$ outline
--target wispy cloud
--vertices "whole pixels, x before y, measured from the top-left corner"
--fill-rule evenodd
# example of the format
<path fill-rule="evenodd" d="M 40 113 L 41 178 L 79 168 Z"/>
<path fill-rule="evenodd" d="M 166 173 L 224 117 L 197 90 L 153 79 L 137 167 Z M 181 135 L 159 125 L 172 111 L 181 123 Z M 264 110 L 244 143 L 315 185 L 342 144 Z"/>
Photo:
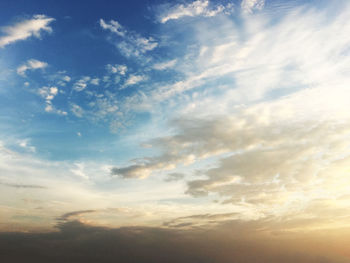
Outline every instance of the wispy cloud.
<path fill-rule="evenodd" d="M 33 36 L 40 39 L 41 32 L 45 31 L 51 33 L 53 29 L 48 25 L 56 19 L 48 17 L 45 15 L 34 15 L 33 18 L 24 20 L 13 25 L 9 26 L 2 27 L 1 30 L 4 34 L 3 36 L 0 36 L 0 47 L 4 47 L 8 45 L 17 41 L 24 40 L 28 38 Z"/>
<path fill-rule="evenodd" d="M 226 7 L 222 5 L 218 5 L 211 7 L 208 0 L 198 0 L 188 4 L 181 4 L 175 5 L 171 7 L 167 7 L 165 11 L 159 16 L 159 20 L 161 23 L 165 23 L 170 20 L 174 20 L 179 19 L 185 17 L 192 17 L 199 16 L 208 17 L 212 17 L 223 12 L 229 8 L 231 12 L 232 6 L 230 5 Z"/>
<path fill-rule="evenodd" d="M 46 107 L 45 106 L 45 111 L 51 113 L 55 113 L 59 115 L 67 115 L 67 113 L 68 112 L 57 109 L 54 107 L 52 102 L 53 100 L 57 95 L 59 91 L 59 90 L 57 87 L 53 86 L 49 87 L 45 86 L 37 90 L 37 92 L 41 97 L 45 99 Z"/>
<path fill-rule="evenodd" d="M 126 80 L 124 86 L 125 87 L 131 86 L 139 83 L 144 81 L 148 79 L 147 76 L 143 75 L 137 75 L 131 74 Z"/>
<path fill-rule="evenodd" d="M 173 59 L 173 60 L 163 62 L 154 64 L 152 67 L 154 68 L 152 69 L 159 70 L 164 70 L 173 68 L 176 64 L 177 63 L 177 59 Z"/>
<path fill-rule="evenodd" d="M 265 4 L 265 0 L 242 0 L 241 4 L 241 8 L 243 12 L 247 13 L 251 13 L 255 10 L 262 10 Z"/>
<path fill-rule="evenodd" d="M 72 103 L 70 107 L 71 111 L 75 116 L 79 118 L 83 117 L 84 111 L 82 107 L 76 104 Z"/>
<path fill-rule="evenodd" d="M 0 180 L 0 185 L 2 185 L 14 188 L 21 188 L 38 189 L 47 189 L 47 187 L 39 185 L 25 184 L 12 183 L 8 183 L 2 182 Z"/>
<path fill-rule="evenodd" d="M 163 223 L 164 226 L 173 228 L 194 227 L 202 226 L 204 225 L 217 224 L 223 221 L 226 221 L 231 220 L 237 218 L 238 214 L 239 213 L 221 213 L 219 214 L 200 214 L 187 216 L 179 217 Z"/>
<path fill-rule="evenodd" d="M 112 74 L 116 74 L 125 75 L 128 70 L 127 66 L 125 65 L 116 65 L 118 64 L 114 65 L 108 64 L 106 66 L 107 71 Z"/>
<path fill-rule="evenodd" d="M 45 62 L 43 62 L 35 59 L 31 59 L 17 68 L 17 74 L 22 75 L 20 76 L 24 76 L 26 75 L 26 71 L 30 70 L 43 69 L 47 67 L 49 65 Z"/>
<path fill-rule="evenodd" d="M 91 80 L 91 77 L 87 76 L 85 76 L 83 77 L 76 82 L 74 83 L 73 88 L 75 91 L 79 92 L 85 89 L 88 85 Z"/>
<path fill-rule="evenodd" d="M 154 49 L 158 46 L 157 41 L 152 37 L 144 37 L 137 33 L 133 31 L 129 31 L 121 25 L 117 22 L 119 21 L 111 20 L 107 23 L 104 19 L 100 19 L 99 23 L 102 29 L 110 31 L 112 34 L 123 41 L 116 41 L 115 45 L 125 57 L 138 57 L 145 53 Z"/>
<path fill-rule="evenodd" d="M 36 152 L 36 148 L 34 146 L 30 145 L 30 140 L 28 139 L 21 139 L 23 140 L 19 140 L 18 143 L 19 146 L 28 151 L 31 152 L 35 153 Z"/>

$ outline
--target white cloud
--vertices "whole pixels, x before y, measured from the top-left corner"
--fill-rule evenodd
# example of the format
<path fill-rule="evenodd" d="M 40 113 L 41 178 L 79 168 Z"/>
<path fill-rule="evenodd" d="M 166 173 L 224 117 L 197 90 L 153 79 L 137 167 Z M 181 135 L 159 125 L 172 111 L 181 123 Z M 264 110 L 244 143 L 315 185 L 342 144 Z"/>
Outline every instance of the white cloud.
<path fill-rule="evenodd" d="M 331 19 L 322 11 L 311 8 L 289 10 L 272 23 L 268 13 L 243 17 L 245 27 L 241 27 L 226 18 L 209 26 L 204 22 L 194 28 L 200 42 L 184 59 L 178 58 L 176 70 L 183 69 L 184 79 L 155 89 L 148 93 L 130 98 L 129 104 L 138 110 L 143 105 L 152 105 L 147 110 L 156 112 L 153 116 L 176 118 L 163 137 L 144 142 L 153 146 L 153 151 L 158 150 L 159 156 L 152 154 L 130 161 L 129 165 L 112 167 L 111 174 L 126 178 L 146 178 L 153 175 L 162 177 L 169 173 L 185 174 L 188 181 L 188 194 L 198 197 L 207 195 L 233 207 L 243 207 L 256 217 L 286 217 L 300 215 L 311 218 L 330 218 L 329 208 L 321 206 L 328 203 L 345 217 L 348 204 L 340 200 L 350 191 L 347 182 L 350 163 L 349 141 L 350 137 L 349 70 L 350 60 L 348 54 L 350 44 L 348 16 L 350 11 L 348 6 Z M 222 80 L 226 85 L 218 85 Z"/>
<path fill-rule="evenodd" d="M 127 32 L 126 31 L 123 26 L 120 25 L 118 21 L 110 20 L 109 24 L 107 21 L 107 23 L 102 19 L 101 18 L 99 22 L 101 27 L 106 30 L 110 30 L 111 32 L 115 33 L 120 36 L 123 37 L 125 36 Z"/>
<path fill-rule="evenodd" d="M 220 103 L 220 106 L 238 103 L 249 103 L 262 99 L 268 94 L 273 94 L 278 91 L 288 93 L 308 86 L 321 85 L 328 83 L 348 83 L 348 78 L 346 74 L 349 57 L 341 55 L 341 50 L 346 50 L 350 42 L 348 35 L 349 26 L 345 19 L 349 13 L 349 7 L 344 7 L 342 12 L 333 20 L 327 20 L 324 14 L 311 9 L 296 9 L 282 14 L 278 23 L 272 23 L 269 13 L 262 14 L 258 16 L 243 16 L 245 26 L 242 27 L 229 19 L 221 19 L 215 22 L 215 27 L 209 23 L 203 23 L 194 26 L 194 35 L 198 36 L 196 49 L 189 51 L 183 59 L 178 59 L 178 68 L 186 77 L 174 83 L 170 82 L 157 89 L 152 90 L 144 103 L 153 104 L 169 99 L 173 99 L 180 94 L 198 91 L 207 83 L 212 83 L 206 88 L 216 89 L 214 83 L 222 78 L 231 79 L 231 83 L 227 87 L 228 93 L 220 98 L 228 104 Z M 199 100 L 196 104 L 196 108 L 203 103 Z M 208 111 L 202 108 L 197 109 L 203 113 Z M 218 111 L 217 105 L 211 107 Z M 339 40 L 335 40 L 340 35 Z"/>
<path fill-rule="evenodd" d="M 126 30 L 125 28 L 116 21 L 112 20 L 106 22 L 102 19 L 100 19 L 99 24 L 104 30 L 108 30 L 112 33 L 116 35 L 117 37 L 122 39 L 122 41 L 117 41 L 116 46 L 124 56 L 129 57 L 133 56 L 138 57 L 156 48 L 158 44 L 154 38 L 150 37 L 147 38 L 142 36 L 135 32 Z"/>
<path fill-rule="evenodd" d="M 225 11 L 225 7 L 221 5 L 218 5 L 213 8 L 209 8 L 209 1 L 207 0 L 198 0 L 186 5 L 182 4 L 176 5 L 172 7 L 166 11 L 161 15 L 160 15 L 159 19 L 161 23 L 165 23 L 170 20 L 174 20 L 182 18 L 188 16 L 192 17 L 197 16 L 212 17 L 216 15 Z M 231 8 L 230 4 L 227 8 Z"/>
<path fill-rule="evenodd" d="M 46 104 L 45 111 L 48 112 L 53 112 L 54 110 L 53 106 L 52 106 L 51 102 L 49 102 Z"/>
<path fill-rule="evenodd" d="M 58 88 L 56 87 L 50 87 L 50 94 L 53 94 L 51 95 L 56 96 L 58 92 Z"/>
<path fill-rule="evenodd" d="M 137 84 L 138 83 L 142 82 L 146 80 L 147 80 L 147 76 L 143 75 L 133 75 L 133 74 L 129 76 L 127 80 L 126 80 L 124 85 L 125 87 Z"/>
<path fill-rule="evenodd" d="M 17 74 L 22 75 L 20 76 L 24 76 L 26 75 L 26 71 L 29 70 L 43 69 L 47 67 L 49 65 L 45 62 L 43 62 L 35 59 L 31 59 L 26 62 L 26 63 L 22 65 L 17 68 Z"/>
<path fill-rule="evenodd" d="M 73 88 L 75 91 L 79 92 L 85 89 L 90 81 L 92 79 L 88 76 L 85 76 L 83 77 L 76 82 L 74 83 Z"/>
<path fill-rule="evenodd" d="M 83 117 L 84 111 L 79 105 L 72 103 L 71 106 L 71 110 L 72 112 L 75 116 L 80 118 Z"/>
<path fill-rule="evenodd" d="M 116 64 L 116 65 L 107 64 L 106 67 L 106 68 L 109 73 L 116 74 L 125 75 L 128 69 L 126 65 L 120 65 Z"/>
<path fill-rule="evenodd" d="M 177 62 L 177 59 L 173 59 L 175 60 L 172 60 L 164 62 L 158 63 L 153 65 L 153 69 L 160 70 L 164 70 L 169 69 L 174 67 Z"/>
<path fill-rule="evenodd" d="M 45 86 L 39 89 L 38 90 L 38 94 L 47 100 L 50 101 L 56 96 L 58 92 L 58 88 L 56 87 L 47 87 Z"/>
<path fill-rule="evenodd" d="M 265 4 L 265 0 L 242 0 L 241 4 L 241 8 L 243 12 L 247 13 L 251 13 L 255 10 L 262 10 Z"/>
<path fill-rule="evenodd" d="M 120 104 L 117 98 L 120 97 L 115 94 L 108 92 L 104 95 L 101 94 L 97 95 L 95 100 L 89 103 L 89 116 L 92 120 L 97 121 L 104 121 L 109 120 L 111 126 L 115 119 L 120 117 L 121 112 L 119 112 L 119 106 Z"/>
<path fill-rule="evenodd" d="M 18 145 L 28 151 L 34 153 L 36 152 L 36 148 L 34 146 L 30 145 L 30 140 L 28 139 L 23 139 L 18 141 Z"/>
<path fill-rule="evenodd" d="M 98 78 L 93 78 L 95 79 L 91 79 L 90 83 L 93 85 L 99 85 L 100 79 Z"/>
<path fill-rule="evenodd" d="M 38 90 L 38 94 L 45 99 L 46 106 L 45 107 L 45 111 L 50 113 L 54 113 L 59 115 L 63 115 L 63 116 L 67 115 L 67 112 L 55 108 L 53 105 L 52 101 L 59 92 L 59 90 L 58 88 L 54 86 L 50 87 L 45 86 L 39 89 Z"/>
<path fill-rule="evenodd" d="M 63 76 L 62 80 L 66 82 L 70 82 L 71 79 L 72 78 L 67 75 L 66 75 L 64 76 Z"/>
<path fill-rule="evenodd" d="M 75 163 L 74 166 L 75 167 L 70 170 L 74 175 L 75 175 L 84 179 L 89 179 L 89 178 L 86 174 L 84 170 L 86 169 L 84 163 Z M 78 136 L 82 136 L 80 135 L 82 134 L 78 135 Z"/>
<path fill-rule="evenodd" d="M 13 25 L 4 27 L 0 30 L 6 34 L 0 38 L 0 48 L 20 40 L 23 40 L 33 36 L 40 39 L 41 31 L 52 32 L 52 28 L 48 25 L 55 19 L 42 15 L 34 15 L 32 19 L 27 19 Z"/>

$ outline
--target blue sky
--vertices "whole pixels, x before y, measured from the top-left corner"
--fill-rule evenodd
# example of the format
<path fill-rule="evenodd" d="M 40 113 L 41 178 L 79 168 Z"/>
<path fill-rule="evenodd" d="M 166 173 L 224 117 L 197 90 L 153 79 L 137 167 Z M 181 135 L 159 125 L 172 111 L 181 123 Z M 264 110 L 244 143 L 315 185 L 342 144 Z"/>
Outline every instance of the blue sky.
<path fill-rule="evenodd" d="M 1 1 L 0 9 L 0 176 L 2 220 L 19 229 L 50 228 L 59 216 L 70 213 L 64 220 L 76 219 L 93 224 L 115 226 L 132 224 L 161 225 L 178 217 L 185 226 L 188 215 L 229 213 L 236 220 L 293 219 L 320 218 L 314 225 L 322 228 L 332 209 L 340 218 L 334 225 L 345 225 L 344 209 L 348 207 L 347 167 L 350 163 L 349 132 L 349 92 L 350 8 L 347 1 L 279 1 L 269 0 L 217 1 Z M 208 224 L 205 220 L 192 224 L 196 226 Z M 328 204 L 320 210 L 320 199 Z"/>

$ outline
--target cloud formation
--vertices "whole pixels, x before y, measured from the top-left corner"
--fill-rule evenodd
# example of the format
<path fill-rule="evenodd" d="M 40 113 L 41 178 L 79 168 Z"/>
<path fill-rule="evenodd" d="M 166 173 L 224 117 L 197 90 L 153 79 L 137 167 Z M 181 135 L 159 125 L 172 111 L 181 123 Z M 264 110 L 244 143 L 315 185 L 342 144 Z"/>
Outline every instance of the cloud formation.
<path fill-rule="evenodd" d="M 166 23 L 170 20 L 174 20 L 179 19 L 185 17 L 193 17 L 197 16 L 210 17 L 216 16 L 218 14 L 223 13 L 226 7 L 222 5 L 217 5 L 213 8 L 209 6 L 209 1 L 207 0 L 198 0 L 188 4 L 180 4 L 173 6 L 169 8 L 159 17 L 159 21 L 162 23 Z"/>
<path fill-rule="evenodd" d="M 38 69 L 43 69 L 47 67 L 49 65 L 45 62 L 43 62 L 35 59 L 31 59 L 17 68 L 17 74 L 18 74 L 24 77 L 25 75 L 26 77 L 26 71 L 30 70 L 32 71 Z"/>
<path fill-rule="evenodd" d="M 75 82 L 73 86 L 73 90 L 77 91 L 78 92 L 82 91 L 87 88 L 88 84 L 91 80 L 91 77 L 87 76 L 85 76 L 83 77 L 76 82 Z"/>
<path fill-rule="evenodd" d="M 125 87 L 137 84 L 143 81 L 147 80 L 147 76 L 141 75 L 132 75 L 134 74 L 130 75 L 129 76 L 126 80 L 124 86 Z"/>
<path fill-rule="evenodd" d="M 0 47 L 4 47 L 8 45 L 17 41 L 24 40 L 28 38 L 33 36 L 40 39 L 41 32 L 45 31 L 51 34 L 52 29 L 49 25 L 54 19 L 45 15 L 34 15 L 33 18 L 24 20 L 15 24 L 10 26 L 2 27 L 1 30 L 4 34 L 3 36 L 0 36 Z"/>
<path fill-rule="evenodd" d="M 114 20 L 107 22 L 103 19 L 99 19 L 99 23 L 102 29 L 109 31 L 115 36 L 119 38 L 120 41 L 116 41 L 115 45 L 124 56 L 129 57 L 137 57 L 141 56 L 147 52 L 153 50 L 158 46 L 158 42 L 152 37 L 144 37 L 137 33 L 132 31 L 129 31 L 119 24 L 119 22 Z"/>
<path fill-rule="evenodd" d="M 170 60 L 165 62 L 158 63 L 153 65 L 153 69 L 158 70 L 165 70 L 170 69 L 174 67 L 177 61 L 177 59 L 172 59 L 174 60 Z"/>
<path fill-rule="evenodd" d="M 162 154 L 155 157 L 147 157 L 134 160 L 134 164 L 125 167 L 112 169 L 110 173 L 126 178 L 143 178 L 153 175 L 159 175 L 168 171 L 173 171 L 180 166 L 188 166 L 209 158 L 217 158 L 210 169 L 197 169 L 192 176 L 201 178 L 189 180 L 187 194 L 197 197 L 216 194 L 221 199 L 223 204 L 232 204 L 236 207 L 244 207 L 246 217 L 265 217 L 272 216 L 281 217 L 311 207 L 318 199 L 330 200 L 344 196 L 348 190 L 345 181 L 350 158 L 350 149 L 343 142 L 348 140 L 350 132 L 349 107 L 345 99 L 350 95 L 348 89 L 335 86 L 331 92 L 327 87 L 304 90 L 276 101 L 262 103 L 239 110 L 229 116 L 214 116 L 203 119 L 193 119 L 184 117 L 173 122 L 177 132 L 170 136 L 153 139 L 147 143 L 161 150 Z M 320 218 L 327 217 L 328 210 L 311 210 L 307 213 Z M 335 206 L 344 211 L 346 203 L 340 202 Z"/>
<path fill-rule="evenodd" d="M 251 13 L 255 10 L 259 10 L 263 9 L 263 8 L 265 4 L 265 0 L 242 0 L 241 5 L 241 9 L 246 13 Z"/>
<path fill-rule="evenodd" d="M 246 15 L 232 17 L 216 14 L 219 6 L 205 1 L 196 1 L 192 3 L 169 5 L 167 22 L 152 24 L 153 37 L 144 37 L 113 20 L 99 20 L 99 26 L 108 33 L 108 39 L 125 55 L 119 60 L 101 61 L 95 74 L 74 76 L 74 71 L 56 71 L 52 74 L 29 74 L 31 69 L 44 68 L 40 61 L 26 62 L 17 74 L 30 77 L 21 80 L 21 88 L 38 94 L 45 103 L 45 112 L 70 115 L 64 118 L 37 118 L 36 112 L 30 112 L 30 117 L 17 119 L 25 126 L 30 125 L 56 124 L 43 132 L 35 130 L 5 141 L 8 147 L 0 148 L 0 174 L 1 184 L 0 199 L 5 201 L 0 209 L 0 227 L 24 230 L 54 226 L 53 220 L 60 219 L 59 229 L 81 230 L 89 227 L 73 220 L 104 226 L 137 225 L 159 226 L 177 231 L 211 230 L 218 226 L 236 230 L 233 235 L 246 236 L 250 231 L 239 232 L 242 225 L 251 227 L 257 232 L 275 236 L 286 235 L 293 238 L 294 232 L 336 229 L 348 227 L 350 197 L 348 180 L 350 127 L 349 84 L 349 9 L 345 7 L 338 10 L 336 15 L 326 8 L 305 6 L 287 10 L 275 10 L 276 6 L 266 5 L 267 12 L 255 12 L 264 6 L 263 1 L 243 1 L 241 8 Z M 35 159 L 26 140 L 30 133 L 38 154 L 45 154 L 45 162 Z M 190 17 L 192 22 L 185 27 L 169 21 Z M 46 185 L 51 191 L 37 191 L 34 186 Z M 50 161 L 58 151 L 58 158 L 71 158 L 66 161 Z M 120 205 L 123 209 L 114 214 L 108 208 Z M 108 127 L 113 132 L 123 131 L 116 135 L 108 135 Z M 22 202 L 31 198 L 40 201 L 35 203 Z M 59 106 L 66 107 L 66 111 L 57 110 Z M 289 262 L 280 257 L 278 262 Z M 137 149 L 139 143 L 146 147 Z M 9 149 L 21 149 L 16 153 Z M 214 258 L 208 262 L 220 262 Z"/>
<path fill-rule="evenodd" d="M 45 112 L 51 113 L 55 113 L 59 115 L 67 115 L 67 112 L 62 110 L 56 109 L 53 104 L 52 102 L 54 98 L 58 95 L 59 90 L 57 87 L 53 86 L 49 87 L 45 86 L 37 90 L 37 92 L 41 97 L 45 99 L 46 106 L 45 107 Z"/>

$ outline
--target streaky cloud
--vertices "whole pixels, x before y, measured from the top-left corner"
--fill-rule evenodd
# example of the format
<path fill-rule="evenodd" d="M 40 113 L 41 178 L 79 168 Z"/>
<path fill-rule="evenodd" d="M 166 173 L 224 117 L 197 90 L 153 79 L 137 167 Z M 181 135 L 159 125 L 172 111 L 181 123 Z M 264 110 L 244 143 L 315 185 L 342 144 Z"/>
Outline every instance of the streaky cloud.
<path fill-rule="evenodd" d="M 52 28 L 48 25 L 56 19 L 49 17 L 45 15 L 35 15 L 30 19 L 26 19 L 13 25 L 2 27 L 1 30 L 4 34 L 3 36 L 0 36 L 0 48 L 18 41 L 26 39 L 32 37 L 41 38 L 41 32 L 45 32 L 52 33 Z"/>

